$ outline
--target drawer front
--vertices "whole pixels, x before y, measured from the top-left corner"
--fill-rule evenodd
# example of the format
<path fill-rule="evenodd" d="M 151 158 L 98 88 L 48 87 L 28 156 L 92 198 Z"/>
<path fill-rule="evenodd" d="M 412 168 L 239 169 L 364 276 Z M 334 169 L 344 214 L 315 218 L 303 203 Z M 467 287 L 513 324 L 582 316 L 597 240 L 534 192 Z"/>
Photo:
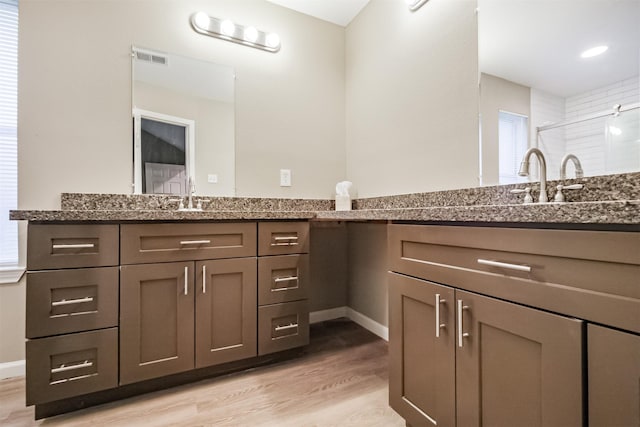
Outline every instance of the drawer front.
<path fill-rule="evenodd" d="M 258 307 L 258 354 L 263 355 L 289 349 L 306 345 L 309 343 L 309 322 L 308 301 L 299 301 Z"/>
<path fill-rule="evenodd" d="M 271 255 L 282 255 L 300 253 L 309 253 L 309 243 L 308 239 L 309 233 L 309 222 L 261 222 L 258 226 L 258 255 L 262 256 Z"/>
<path fill-rule="evenodd" d="M 87 267 L 116 266 L 119 260 L 118 254 L 119 244 L 118 225 L 99 225 L 87 224 L 77 225 L 57 224 L 53 225 L 45 224 L 29 224 L 28 228 L 27 253 L 27 269 L 32 270 L 70 268 Z"/>
<path fill-rule="evenodd" d="M 103 330 L 30 340 L 26 344 L 26 404 L 30 405 L 44 403 L 116 387 L 118 382 L 118 334 L 117 327 Z"/>
<path fill-rule="evenodd" d="M 27 303 L 29 308 L 26 315 L 26 338 L 34 338 L 118 326 L 118 308 L 119 278 L 118 267 L 97 268 L 33 272 L 27 272 Z"/>
<path fill-rule="evenodd" d="M 121 235 L 122 245 L 121 256 L 122 264 L 130 264 L 212 259 L 256 256 L 256 222 L 241 223 L 143 224 L 126 224 L 121 226 Z"/>
<path fill-rule="evenodd" d="M 284 255 L 286 256 L 263 257 L 258 259 L 258 305 L 264 305 L 306 299 L 309 276 L 309 255 Z"/>
<path fill-rule="evenodd" d="M 640 263 L 636 261 L 640 247 L 640 233 L 594 232 L 579 232 L 560 230 L 528 230 L 489 228 L 400 225 L 390 225 L 388 239 L 390 270 L 463 289 L 609 325 L 640 333 L 640 288 L 636 285 L 640 272 Z"/>

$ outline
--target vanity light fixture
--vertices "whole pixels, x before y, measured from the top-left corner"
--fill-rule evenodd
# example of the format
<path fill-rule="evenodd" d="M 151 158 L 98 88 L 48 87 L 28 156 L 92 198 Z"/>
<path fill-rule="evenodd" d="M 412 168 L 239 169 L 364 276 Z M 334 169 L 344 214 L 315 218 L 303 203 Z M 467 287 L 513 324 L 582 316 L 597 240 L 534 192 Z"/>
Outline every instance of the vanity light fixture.
<path fill-rule="evenodd" d="M 274 53 L 279 51 L 281 46 L 279 36 L 274 33 L 267 33 L 259 30 L 252 26 L 245 27 L 228 20 L 222 20 L 209 16 L 203 12 L 197 12 L 191 16 L 191 25 L 196 32 L 228 41 L 260 49 Z"/>
<path fill-rule="evenodd" d="M 597 46 L 586 50 L 582 52 L 580 56 L 583 58 L 589 58 L 594 57 L 600 55 L 608 50 L 608 46 L 604 45 L 600 45 L 602 46 Z"/>
<path fill-rule="evenodd" d="M 429 0 L 405 0 L 408 6 L 410 11 L 412 11 L 412 12 L 417 10 L 427 2 Z"/>

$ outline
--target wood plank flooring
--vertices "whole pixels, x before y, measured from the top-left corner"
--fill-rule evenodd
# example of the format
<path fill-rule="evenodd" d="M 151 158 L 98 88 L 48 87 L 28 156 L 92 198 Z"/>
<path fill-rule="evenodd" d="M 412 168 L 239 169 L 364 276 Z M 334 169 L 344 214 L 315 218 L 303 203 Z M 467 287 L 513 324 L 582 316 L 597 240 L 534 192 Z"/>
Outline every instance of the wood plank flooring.
<path fill-rule="evenodd" d="M 343 427 L 404 427 L 404 421 L 388 405 L 387 343 L 349 320 L 338 320 L 311 325 L 311 342 L 305 355 L 285 362 L 143 395 L 43 420 L 34 421 L 34 407 L 25 408 L 23 378 L 0 381 L 0 426 L 212 426 Z"/>

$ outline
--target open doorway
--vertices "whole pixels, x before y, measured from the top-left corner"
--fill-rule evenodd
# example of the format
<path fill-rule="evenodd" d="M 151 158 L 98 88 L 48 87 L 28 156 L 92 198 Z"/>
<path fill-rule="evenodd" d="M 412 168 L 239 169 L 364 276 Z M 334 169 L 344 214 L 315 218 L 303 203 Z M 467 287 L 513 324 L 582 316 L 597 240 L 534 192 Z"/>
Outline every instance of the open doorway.
<path fill-rule="evenodd" d="M 149 111 L 134 109 L 134 159 L 135 187 L 134 192 L 138 194 L 168 194 L 183 195 L 188 193 L 188 178 L 194 175 L 193 159 L 195 126 L 195 121 Z"/>

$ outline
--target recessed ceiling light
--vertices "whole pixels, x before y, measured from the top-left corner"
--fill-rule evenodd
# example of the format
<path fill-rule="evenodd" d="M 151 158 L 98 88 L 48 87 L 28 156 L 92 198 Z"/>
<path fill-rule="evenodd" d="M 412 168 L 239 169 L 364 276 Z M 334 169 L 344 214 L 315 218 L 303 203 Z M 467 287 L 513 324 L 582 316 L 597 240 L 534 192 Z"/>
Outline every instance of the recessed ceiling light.
<path fill-rule="evenodd" d="M 586 50 L 581 53 L 581 57 L 584 58 L 589 58 L 594 57 L 603 53 L 608 50 L 608 46 L 604 45 L 600 45 L 602 46 L 597 46 Z"/>

